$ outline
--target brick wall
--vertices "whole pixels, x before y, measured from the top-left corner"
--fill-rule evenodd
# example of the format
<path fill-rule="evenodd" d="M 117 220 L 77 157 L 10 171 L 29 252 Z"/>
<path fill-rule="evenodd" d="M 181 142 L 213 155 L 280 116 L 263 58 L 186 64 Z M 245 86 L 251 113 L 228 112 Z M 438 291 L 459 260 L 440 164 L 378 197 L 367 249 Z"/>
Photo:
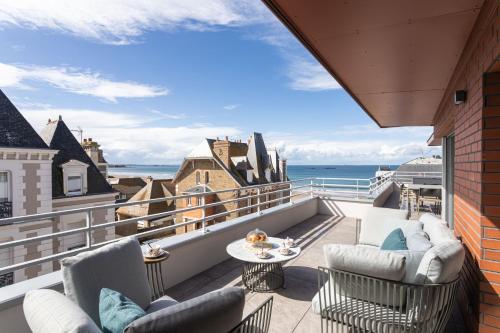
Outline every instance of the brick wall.
<path fill-rule="evenodd" d="M 470 332 L 497 332 L 500 328 L 500 199 L 500 73 L 489 73 L 495 66 L 495 62 L 500 54 L 499 31 L 498 1 L 485 1 L 473 30 L 449 84 L 435 119 L 435 137 L 441 137 L 455 133 L 455 173 L 454 186 L 455 190 L 454 207 L 455 234 L 460 235 L 467 250 L 467 255 L 463 273 L 463 281 L 459 301 Z M 454 91 L 463 89 L 467 90 L 467 102 L 461 105 L 454 105 L 453 100 Z"/>

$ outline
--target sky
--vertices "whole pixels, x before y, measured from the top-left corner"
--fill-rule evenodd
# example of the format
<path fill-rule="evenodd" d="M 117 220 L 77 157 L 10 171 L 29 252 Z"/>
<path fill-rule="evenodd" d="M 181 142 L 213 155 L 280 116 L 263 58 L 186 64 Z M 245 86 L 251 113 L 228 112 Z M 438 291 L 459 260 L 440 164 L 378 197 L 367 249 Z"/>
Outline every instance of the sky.
<path fill-rule="evenodd" d="M 0 0 L 0 86 L 36 130 L 40 131 L 49 120 L 60 116 L 72 130 L 82 128 L 84 137 L 91 137 L 100 143 L 108 163 L 179 164 L 186 155 L 205 138 L 227 137 L 246 141 L 252 132 L 261 132 L 268 148 L 276 148 L 292 164 L 399 164 L 421 155 L 440 154 L 439 149 L 427 147 L 426 141 L 433 130 L 429 127 L 380 129 L 294 37 L 270 12 L 260 1 L 190 0 L 76 0 L 70 1 Z"/>

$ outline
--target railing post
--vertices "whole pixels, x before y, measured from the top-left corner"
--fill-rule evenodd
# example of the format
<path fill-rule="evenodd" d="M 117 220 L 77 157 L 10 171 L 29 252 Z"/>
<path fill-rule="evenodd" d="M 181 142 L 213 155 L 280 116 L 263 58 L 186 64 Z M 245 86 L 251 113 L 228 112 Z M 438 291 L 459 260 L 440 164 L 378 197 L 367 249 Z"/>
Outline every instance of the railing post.
<path fill-rule="evenodd" d="M 322 179 L 322 187 L 324 193 L 325 190 L 325 179 Z"/>
<path fill-rule="evenodd" d="M 90 248 L 92 244 L 91 243 L 92 240 L 91 235 L 92 237 L 91 232 L 92 220 L 91 211 L 90 209 L 86 211 L 86 229 L 87 229 L 85 233 L 86 233 L 86 247 L 89 248 Z"/>
<path fill-rule="evenodd" d="M 202 208 L 202 232 L 203 234 L 207 232 L 208 230 L 206 228 L 206 214 L 205 199 L 205 195 L 203 195 L 202 198 L 201 202 Z"/>
<path fill-rule="evenodd" d="M 359 199 L 359 179 L 356 179 L 356 198 Z"/>
<path fill-rule="evenodd" d="M 260 216 L 261 212 L 261 189 L 259 186 L 257 189 L 257 212 Z"/>
<path fill-rule="evenodd" d="M 314 181 L 312 178 L 310 181 L 310 197 L 313 198 L 314 196 L 313 190 L 314 186 L 313 187 L 314 183 Z"/>

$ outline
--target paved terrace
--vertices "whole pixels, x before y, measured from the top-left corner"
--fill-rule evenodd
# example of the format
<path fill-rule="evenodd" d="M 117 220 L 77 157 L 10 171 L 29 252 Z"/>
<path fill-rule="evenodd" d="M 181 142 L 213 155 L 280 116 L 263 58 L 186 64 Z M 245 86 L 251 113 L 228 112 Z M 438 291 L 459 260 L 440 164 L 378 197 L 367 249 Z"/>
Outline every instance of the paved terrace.
<path fill-rule="evenodd" d="M 286 263 L 284 267 L 286 279 L 285 289 L 280 289 L 272 293 L 259 293 L 246 291 L 245 315 L 249 313 L 271 295 L 275 296 L 271 322 L 270 332 L 320 332 L 320 321 L 318 316 L 312 312 L 311 301 L 317 290 L 317 267 L 324 264 L 322 248 L 325 244 L 331 243 L 352 244 L 356 243 L 356 219 L 345 217 L 336 217 L 324 215 L 317 215 L 277 235 L 281 237 L 293 237 L 302 248 L 302 253 L 296 258 Z M 241 275 L 242 263 L 234 259 L 229 259 L 169 289 L 167 294 L 178 300 L 185 300 L 225 286 L 237 286 L 242 287 Z M 447 327 L 446 332 L 465 332 L 462 317 L 456 308 Z"/>

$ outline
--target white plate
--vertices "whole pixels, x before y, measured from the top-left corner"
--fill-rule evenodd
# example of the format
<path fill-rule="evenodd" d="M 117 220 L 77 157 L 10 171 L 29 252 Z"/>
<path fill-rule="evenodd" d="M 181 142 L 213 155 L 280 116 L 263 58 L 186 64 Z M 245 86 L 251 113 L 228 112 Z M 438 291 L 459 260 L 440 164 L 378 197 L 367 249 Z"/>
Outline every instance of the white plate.
<path fill-rule="evenodd" d="M 145 254 L 144 257 L 148 259 L 154 259 L 159 257 L 163 255 L 164 253 L 165 255 L 165 251 L 162 250 L 156 255 Z"/>

